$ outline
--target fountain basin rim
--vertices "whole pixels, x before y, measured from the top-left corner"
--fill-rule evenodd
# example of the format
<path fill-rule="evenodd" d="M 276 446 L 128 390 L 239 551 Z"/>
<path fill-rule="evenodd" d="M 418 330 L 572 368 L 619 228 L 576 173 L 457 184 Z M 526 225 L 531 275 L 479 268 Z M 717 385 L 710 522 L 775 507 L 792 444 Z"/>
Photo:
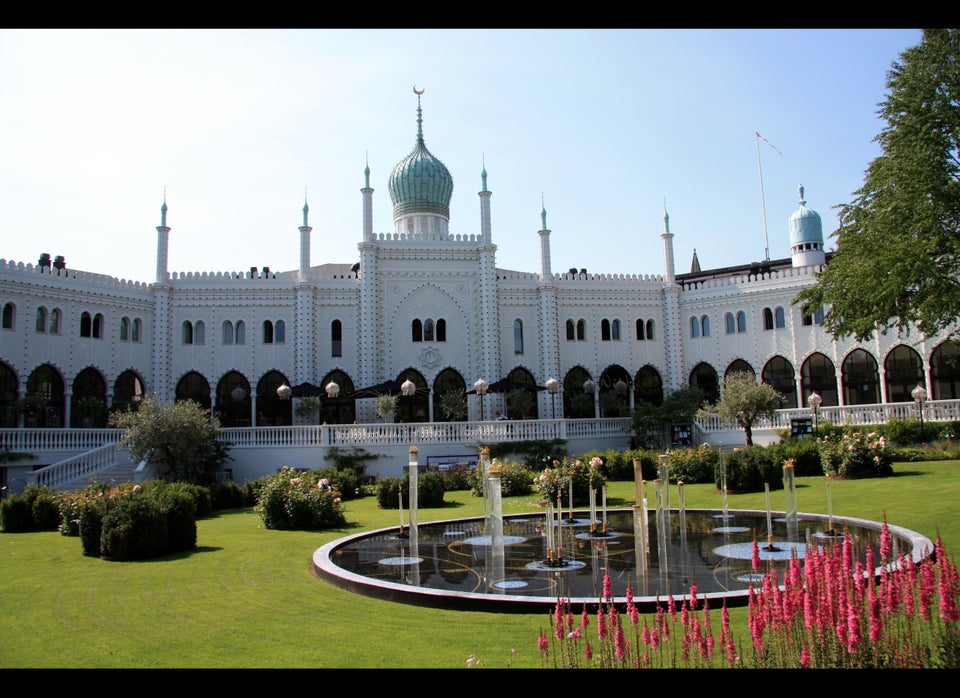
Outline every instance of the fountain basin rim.
<path fill-rule="evenodd" d="M 315 576 L 337 587 L 366 596 L 410 604 L 449 609 L 503 612 L 540 612 L 554 608 L 558 600 L 557 596 L 529 596 L 444 590 L 375 579 L 349 571 L 333 562 L 332 557 L 336 550 L 357 540 L 385 534 L 398 530 L 397 525 L 355 533 L 329 542 L 316 550 L 312 558 Z M 917 564 L 934 552 L 933 543 L 929 538 L 911 530 L 887 523 L 888 532 L 910 546 L 910 558 Z M 835 529 L 842 530 L 846 524 L 862 529 L 881 530 L 884 523 L 860 518 L 799 512 L 797 517 L 805 521 L 832 522 Z M 717 592 L 697 592 L 697 598 L 710 600 L 710 607 L 718 607 L 723 600 L 730 606 L 747 605 L 750 593 L 749 589 Z M 633 603 L 643 612 L 653 611 L 667 600 L 664 596 L 633 596 Z M 485 520 L 481 516 L 427 521 L 418 524 L 424 526 L 437 526 Z M 564 597 L 572 606 L 599 604 L 600 598 L 592 597 Z M 766 516 L 767 510 L 745 509 L 726 509 L 727 515 Z M 542 511 L 504 515 L 504 520 L 545 516 Z M 687 509 L 684 513 L 723 514 L 723 509 Z M 626 604 L 626 596 L 615 596 L 610 601 L 620 607 Z M 630 513 L 636 507 L 625 507 L 608 511 Z M 673 595 L 677 602 L 689 597 L 689 592 Z M 769 513 L 785 517 L 784 511 Z M 648 515 L 656 513 L 656 509 L 648 509 Z M 671 516 L 680 509 L 670 508 Z"/>

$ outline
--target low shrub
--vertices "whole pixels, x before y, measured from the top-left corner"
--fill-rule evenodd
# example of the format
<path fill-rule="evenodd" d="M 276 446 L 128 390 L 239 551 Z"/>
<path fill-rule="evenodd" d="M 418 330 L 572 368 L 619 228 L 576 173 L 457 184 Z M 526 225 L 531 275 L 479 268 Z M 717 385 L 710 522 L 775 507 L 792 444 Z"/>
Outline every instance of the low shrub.
<path fill-rule="evenodd" d="M 499 467 L 501 487 L 501 497 L 529 495 L 533 491 L 534 471 L 524 463 L 516 461 L 501 462 L 495 458 L 496 463 Z M 484 490 L 482 467 L 479 465 L 470 475 L 470 491 L 475 496 L 483 496 Z"/>
<path fill-rule="evenodd" d="M 837 437 L 821 437 L 819 444 L 823 473 L 829 477 L 852 478 L 886 477 L 893 475 L 892 456 L 885 438 L 873 432 L 868 433 L 855 432 Z"/>
<path fill-rule="evenodd" d="M 252 499 L 248 499 L 249 493 L 248 489 L 231 480 L 214 484 L 211 493 L 212 505 L 214 510 L 226 510 L 251 507 L 256 504 L 256 500 Z"/>
<path fill-rule="evenodd" d="M 818 476 L 823 474 L 821 459 L 818 441 L 813 438 L 806 437 L 804 438 L 790 438 L 767 447 L 772 450 L 774 463 L 782 463 L 788 460 L 794 460 L 795 476 Z"/>
<path fill-rule="evenodd" d="M 596 490 L 603 486 L 603 462 L 600 457 L 595 456 L 586 461 L 581 458 L 570 458 L 563 462 L 554 461 L 551 466 L 546 468 L 534 477 L 533 484 L 540 496 L 540 504 L 557 504 L 558 500 L 566 506 L 586 506 L 589 502 L 591 488 Z"/>
<path fill-rule="evenodd" d="M 405 473 L 402 477 L 381 478 L 377 483 L 376 495 L 380 509 L 398 509 L 400 504 L 401 489 L 404 509 L 409 508 L 410 500 L 409 494 L 410 490 L 409 474 Z M 427 472 L 423 473 L 418 473 L 417 481 L 418 487 L 417 492 L 418 508 L 436 508 L 444 505 L 443 496 L 445 492 L 444 477 L 438 473 Z"/>
<path fill-rule="evenodd" d="M 0 502 L 0 528 L 5 532 L 55 531 L 58 527 L 60 518 L 60 505 L 61 493 L 47 487 L 29 483 L 21 493 L 12 495 Z"/>
<path fill-rule="evenodd" d="M 706 444 L 703 444 L 695 448 L 681 448 L 670 452 L 668 473 L 670 482 L 675 483 L 683 481 L 685 484 L 708 483 L 715 479 L 715 473 L 718 462 L 718 452 Z"/>
<path fill-rule="evenodd" d="M 727 492 L 740 493 L 763 491 L 767 482 L 771 490 L 783 489 L 782 462 L 774 462 L 774 453 L 772 449 L 757 445 L 736 449 L 723 455 L 723 467 L 726 472 Z M 716 487 L 721 490 L 721 467 L 718 462 L 715 479 Z"/>
<path fill-rule="evenodd" d="M 282 530 L 319 530 L 341 526 L 346 523 L 339 491 L 327 479 L 317 477 L 316 471 L 301 472 L 291 468 L 283 467 L 275 474 L 263 479 L 260 496 L 255 508 L 266 528 Z"/>

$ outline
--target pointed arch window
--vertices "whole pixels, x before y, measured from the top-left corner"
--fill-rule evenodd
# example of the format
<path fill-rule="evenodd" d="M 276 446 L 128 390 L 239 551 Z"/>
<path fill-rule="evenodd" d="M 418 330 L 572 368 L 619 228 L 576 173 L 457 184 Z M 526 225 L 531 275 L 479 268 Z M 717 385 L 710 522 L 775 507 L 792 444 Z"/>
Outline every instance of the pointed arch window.
<path fill-rule="evenodd" d="M 736 315 L 737 329 L 737 333 L 745 333 L 747 330 L 747 326 L 746 315 L 744 311 L 738 311 Z"/>
<path fill-rule="evenodd" d="M 690 317 L 690 334 L 691 338 L 698 338 L 700 335 L 700 327 L 699 320 L 695 317 Z"/>
<path fill-rule="evenodd" d="M 182 343 L 186 345 L 193 344 L 193 325 L 188 321 L 184 321 L 182 325 Z M 83 336 L 83 316 L 81 319 L 81 336 Z"/>
<path fill-rule="evenodd" d="M 419 342 L 423 341 L 423 326 L 422 321 L 418 319 L 414 319 L 412 323 L 412 342 Z"/>
<path fill-rule="evenodd" d="M 228 320 L 224 320 L 222 327 L 222 345 L 232 345 L 234 341 L 234 332 L 233 323 Z"/>
<path fill-rule="evenodd" d="M 446 323 L 444 319 L 438 319 L 436 323 L 436 340 L 439 342 L 446 342 Z"/>
<path fill-rule="evenodd" d="M 655 340 L 655 327 L 653 319 L 648 319 L 646 323 L 646 334 L 648 340 Z"/>
<path fill-rule="evenodd" d="M 523 325 L 521 319 L 515 319 L 514 324 L 514 354 L 524 354 L 523 339 Z"/>
<path fill-rule="evenodd" d="M 272 344 L 274 340 L 274 332 L 273 323 L 269 320 L 265 320 L 263 323 L 263 344 Z"/>
<path fill-rule="evenodd" d="M 607 319 L 603 319 L 601 322 L 601 341 L 609 341 L 611 338 L 611 332 L 610 321 Z"/>
<path fill-rule="evenodd" d="M 432 319 L 428 319 L 423 322 L 423 341 L 434 341 L 434 322 Z"/>
<path fill-rule="evenodd" d="M 245 343 L 245 322 L 241 320 L 236 322 L 235 329 L 235 344 L 241 345 Z M 202 322 L 197 324 L 202 326 Z M 198 343 L 203 343 L 201 339 Z"/>
<path fill-rule="evenodd" d="M 281 344 L 285 342 L 285 322 L 282 320 L 278 320 L 275 325 L 274 330 L 274 337 L 275 343 Z"/>
<path fill-rule="evenodd" d="M 0 321 L 0 325 L 2 325 L 2 329 L 14 329 L 15 317 L 15 311 L 16 307 L 13 303 L 9 302 L 4 305 L 2 311 L 2 321 Z"/>
<path fill-rule="evenodd" d="M 639 341 L 643 341 L 645 338 L 645 325 L 643 319 L 636 319 L 636 339 Z"/>
<path fill-rule="evenodd" d="M 617 341 L 621 340 L 621 324 L 619 319 L 614 319 L 611 324 L 611 334 L 612 340 Z"/>
<path fill-rule="evenodd" d="M 575 338 L 575 330 L 574 323 L 571 318 L 565 321 L 566 337 L 567 341 L 573 341 Z"/>
<path fill-rule="evenodd" d="M 710 337 L 710 325 L 709 316 L 705 315 L 701 317 L 701 333 L 703 337 Z"/>
<path fill-rule="evenodd" d="M 784 308 L 777 306 L 774 311 L 774 327 L 778 329 L 785 328 L 785 313 Z"/>
<path fill-rule="evenodd" d="M 725 325 L 725 330 L 726 334 L 734 334 L 736 331 L 735 319 L 732 313 L 728 312 L 724 315 Z"/>
<path fill-rule="evenodd" d="M 37 307 L 35 330 L 38 333 L 46 333 L 47 325 L 47 309 L 43 306 Z"/>
<path fill-rule="evenodd" d="M 122 317 L 120 323 L 120 341 L 129 341 L 130 329 L 130 319 L 127 317 Z"/>
<path fill-rule="evenodd" d="M 81 315 L 80 330 L 80 336 L 88 338 L 92 336 L 92 315 L 88 312 L 84 311 Z"/>
<path fill-rule="evenodd" d="M 763 309 L 763 327 L 765 331 L 771 330 L 774 328 L 774 324 L 773 311 L 768 307 Z"/>
<path fill-rule="evenodd" d="M 49 323 L 49 334 L 60 334 L 60 328 L 62 313 L 60 309 L 56 308 L 50 312 Z"/>
<path fill-rule="evenodd" d="M 577 340 L 581 341 L 586 339 L 586 334 L 585 330 L 586 326 L 586 323 L 584 319 L 580 319 L 577 323 L 577 328 L 576 326 L 577 334 Z"/>
<path fill-rule="evenodd" d="M 133 342 L 139 343 L 141 339 L 142 320 L 139 318 L 134 318 L 132 323 L 131 340 Z"/>
<path fill-rule="evenodd" d="M 341 321 L 337 319 L 332 321 L 331 326 L 331 337 L 332 341 L 331 346 L 331 355 L 334 357 L 342 357 L 342 325 Z"/>
<path fill-rule="evenodd" d="M 198 345 L 203 345 L 205 342 L 205 323 L 202 321 L 197 321 L 195 325 L 194 332 L 194 343 Z"/>

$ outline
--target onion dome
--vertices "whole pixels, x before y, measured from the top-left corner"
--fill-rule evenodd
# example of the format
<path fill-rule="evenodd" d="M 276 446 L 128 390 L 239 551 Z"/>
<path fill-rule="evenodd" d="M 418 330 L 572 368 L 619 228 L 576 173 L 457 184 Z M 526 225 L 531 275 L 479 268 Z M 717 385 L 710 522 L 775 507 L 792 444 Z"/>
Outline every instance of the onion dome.
<path fill-rule="evenodd" d="M 423 139 L 420 97 L 422 90 L 418 91 L 413 88 L 418 97 L 417 118 L 417 136 L 415 146 L 409 155 L 396 165 L 389 179 L 388 187 L 393 206 L 394 220 L 407 214 L 420 213 L 438 214 L 449 220 L 449 206 L 453 189 L 453 179 L 446 166 L 427 149 Z"/>
<path fill-rule="evenodd" d="M 791 216 L 789 220 L 789 232 L 791 249 L 811 242 L 822 249 L 823 243 L 822 223 L 820 215 L 815 211 L 806 207 L 806 202 L 804 198 L 804 188 L 801 184 L 798 188 L 800 199 L 800 206 Z"/>

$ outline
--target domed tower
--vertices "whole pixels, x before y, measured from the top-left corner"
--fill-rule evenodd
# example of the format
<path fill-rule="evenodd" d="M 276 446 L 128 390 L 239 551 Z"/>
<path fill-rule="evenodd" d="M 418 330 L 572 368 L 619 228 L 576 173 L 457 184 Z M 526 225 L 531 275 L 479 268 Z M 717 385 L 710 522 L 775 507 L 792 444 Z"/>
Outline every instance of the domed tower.
<path fill-rule="evenodd" d="M 413 88 L 418 100 L 417 115 L 417 140 L 411 153 L 395 166 L 389 178 L 388 187 L 393 206 L 393 217 L 397 234 L 422 235 L 436 239 L 445 239 L 449 232 L 449 206 L 453 189 L 453 179 L 446 166 L 429 151 L 424 144 L 420 98 L 424 91 Z"/>
<path fill-rule="evenodd" d="M 821 264 L 825 264 L 825 254 L 821 218 L 817 212 L 807 207 L 804 197 L 804 188 L 802 184 L 798 187 L 800 199 L 800 206 L 791 216 L 788 223 L 789 228 L 792 262 L 793 267 Z"/>

